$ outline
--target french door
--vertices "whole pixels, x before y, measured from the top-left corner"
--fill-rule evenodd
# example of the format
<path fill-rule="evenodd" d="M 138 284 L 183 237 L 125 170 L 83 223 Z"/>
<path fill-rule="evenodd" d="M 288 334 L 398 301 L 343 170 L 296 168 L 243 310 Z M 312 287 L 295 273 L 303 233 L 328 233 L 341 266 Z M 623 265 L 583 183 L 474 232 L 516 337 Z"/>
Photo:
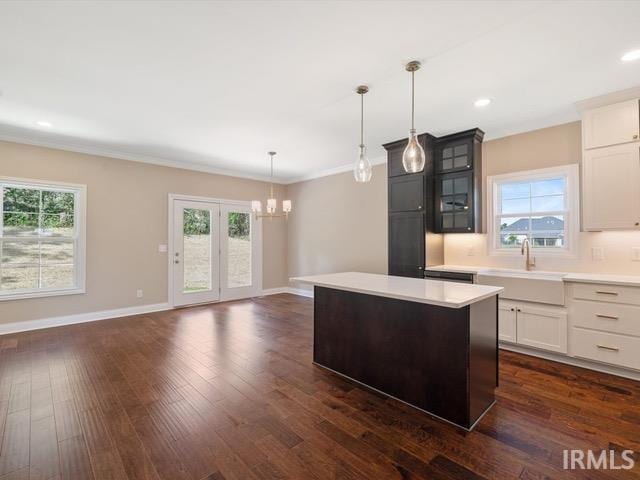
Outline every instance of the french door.
<path fill-rule="evenodd" d="M 179 306 L 258 296 L 261 290 L 261 243 L 260 226 L 255 220 L 248 205 L 216 201 L 172 199 L 171 252 L 171 292 L 174 306 Z"/>

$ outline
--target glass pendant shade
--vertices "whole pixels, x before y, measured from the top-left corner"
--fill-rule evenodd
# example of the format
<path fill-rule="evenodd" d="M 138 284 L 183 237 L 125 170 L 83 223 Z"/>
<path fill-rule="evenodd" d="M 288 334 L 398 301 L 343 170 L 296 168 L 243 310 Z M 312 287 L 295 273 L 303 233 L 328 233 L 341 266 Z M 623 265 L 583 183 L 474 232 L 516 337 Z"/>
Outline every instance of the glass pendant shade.
<path fill-rule="evenodd" d="M 366 152 L 366 148 L 362 143 L 359 147 L 359 155 L 354 167 L 354 177 L 357 182 L 370 182 L 372 175 L 372 168 L 371 164 L 368 159 Z"/>
<path fill-rule="evenodd" d="M 411 173 L 417 173 L 423 171 L 425 164 L 425 153 L 418 140 L 415 129 L 410 130 L 410 137 L 407 145 L 403 153 L 403 166 L 406 172 Z"/>
<path fill-rule="evenodd" d="M 292 209 L 292 204 L 291 200 L 283 200 L 282 204 L 282 208 L 284 213 L 290 213 Z"/>
<path fill-rule="evenodd" d="M 267 212 L 270 213 L 275 213 L 277 204 L 277 200 L 274 198 L 271 198 L 267 199 Z"/>
<path fill-rule="evenodd" d="M 262 211 L 262 203 L 259 201 L 255 201 L 255 200 L 251 202 L 251 208 L 254 213 L 261 213 Z"/>

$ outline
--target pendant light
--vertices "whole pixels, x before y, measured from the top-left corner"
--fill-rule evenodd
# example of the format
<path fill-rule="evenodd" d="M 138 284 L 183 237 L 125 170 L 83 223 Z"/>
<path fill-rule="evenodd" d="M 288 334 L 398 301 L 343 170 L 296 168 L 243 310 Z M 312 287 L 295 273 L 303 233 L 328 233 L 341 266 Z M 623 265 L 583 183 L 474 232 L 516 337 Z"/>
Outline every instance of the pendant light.
<path fill-rule="evenodd" d="M 403 153 L 402 161 L 405 171 L 409 173 L 415 173 L 420 172 L 424 169 L 425 161 L 425 153 L 417 138 L 416 131 L 414 126 L 415 108 L 415 73 L 421 66 L 420 62 L 416 61 L 411 61 L 406 66 L 406 70 L 411 73 L 411 129 L 408 143 Z"/>
<path fill-rule="evenodd" d="M 277 200 L 275 197 L 273 185 L 273 158 L 276 153 L 277 152 L 272 151 L 268 152 L 270 158 L 270 178 L 271 180 L 269 188 L 269 195 L 266 206 L 267 212 L 266 214 L 262 214 L 262 204 L 260 200 L 253 200 L 251 203 L 251 207 L 256 219 L 263 218 L 269 218 L 284 217 L 288 219 L 288 216 L 292 209 L 292 204 L 291 200 L 283 200 L 282 205 L 282 209 L 283 213 L 279 214 L 276 213 L 277 205 Z"/>
<path fill-rule="evenodd" d="M 354 177 L 356 181 L 362 183 L 371 181 L 372 171 L 372 167 L 368 159 L 364 142 L 363 132 L 364 128 L 364 96 L 369 90 L 368 86 L 362 85 L 357 87 L 356 92 L 360 95 L 361 101 L 360 141 L 359 148 L 358 157 L 354 166 Z"/>

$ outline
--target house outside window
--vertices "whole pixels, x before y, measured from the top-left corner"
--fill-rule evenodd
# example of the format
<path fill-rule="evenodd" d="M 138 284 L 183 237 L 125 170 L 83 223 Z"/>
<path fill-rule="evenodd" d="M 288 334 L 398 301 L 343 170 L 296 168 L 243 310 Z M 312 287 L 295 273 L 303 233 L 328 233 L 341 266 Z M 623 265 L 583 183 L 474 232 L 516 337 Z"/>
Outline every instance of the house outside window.
<path fill-rule="evenodd" d="M 490 253 L 496 255 L 520 254 L 519 250 L 525 238 L 529 240 L 532 249 L 539 255 L 574 255 L 579 228 L 578 165 L 568 165 L 559 167 L 500 175 L 488 177 L 489 217 Z"/>

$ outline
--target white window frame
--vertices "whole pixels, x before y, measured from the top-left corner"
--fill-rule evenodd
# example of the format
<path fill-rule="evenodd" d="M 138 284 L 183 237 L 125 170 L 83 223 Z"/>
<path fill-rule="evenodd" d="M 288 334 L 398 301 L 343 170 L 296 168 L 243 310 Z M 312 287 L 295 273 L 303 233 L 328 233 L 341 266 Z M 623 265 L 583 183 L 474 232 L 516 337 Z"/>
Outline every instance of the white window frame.
<path fill-rule="evenodd" d="M 545 257 L 576 257 L 578 249 L 578 240 L 580 224 L 579 177 L 579 164 L 570 164 L 561 166 L 491 176 L 487 177 L 487 210 L 488 226 L 487 231 L 489 239 L 488 246 L 490 256 L 514 256 L 522 254 L 519 248 L 508 248 L 500 247 L 498 243 L 499 226 L 497 222 L 498 216 L 504 216 L 499 211 L 499 199 L 500 185 L 504 183 L 536 181 L 564 176 L 566 182 L 564 219 L 565 225 L 565 247 L 553 249 L 536 247 L 531 243 L 531 250 L 536 256 Z M 544 215 L 549 212 L 536 212 L 535 216 Z"/>
<path fill-rule="evenodd" d="M 86 203 L 87 189 L 86 185 L 30 179 L 7 177 L 0 177 L 0 187 L 10 187 L 41 189 L 74 193 L 74 234 L 72 238 L 74 242 L 75 285 L 69 288 L 27 289 L 8 291 L 4 292 L 0 290 L 0 301 L 68 295 L 86 293 Z M 3 234 L 3 215 L 0 214 L 0 239 L 4 239 Z M 4 213 L 2 208 L 4 189 L 0 188 L 0 213 Z M 31 237 L 18 237 L 22 240 Z M 0 260 L 0 276 L 2 267 Z"/>

